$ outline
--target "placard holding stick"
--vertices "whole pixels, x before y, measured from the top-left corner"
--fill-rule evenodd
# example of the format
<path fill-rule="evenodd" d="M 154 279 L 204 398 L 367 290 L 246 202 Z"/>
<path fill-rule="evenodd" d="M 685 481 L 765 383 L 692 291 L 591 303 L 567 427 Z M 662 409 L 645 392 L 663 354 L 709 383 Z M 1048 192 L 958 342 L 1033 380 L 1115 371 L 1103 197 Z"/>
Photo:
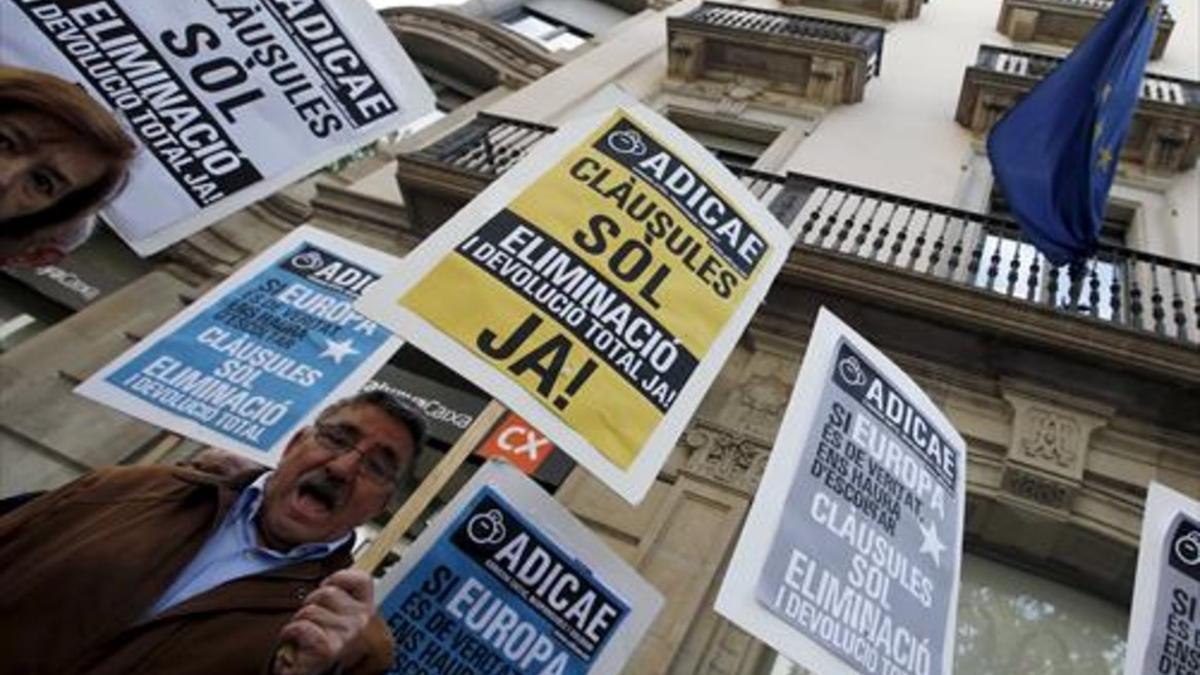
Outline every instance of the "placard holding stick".
<path fill-rule="evenodd" d="M 491 429 L 506 411 L 505 407 L 493 399 L 475 419 L 465 432 L 451 448 L 393 516 L 368 549 L 355 561 L 354 568 L 372 574 L 394 545 L 416 521 L 465 460 L 483 440 Z"/>

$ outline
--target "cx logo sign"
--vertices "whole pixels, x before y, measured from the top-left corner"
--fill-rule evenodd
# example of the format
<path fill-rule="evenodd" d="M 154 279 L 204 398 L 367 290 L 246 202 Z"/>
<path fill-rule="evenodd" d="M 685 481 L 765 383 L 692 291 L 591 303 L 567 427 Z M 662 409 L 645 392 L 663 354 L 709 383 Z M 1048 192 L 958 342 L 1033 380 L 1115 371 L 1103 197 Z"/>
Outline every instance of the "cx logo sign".
<path fill-rule="evenodd" d="M 500 449 L 517 456 L 523 456 L 532 461 L 537 461 L 541 459 L 540 453 L 541 449 L 552 447 L 550 441 L 531 428 L 514 425 L 502 430 L 498 437 L 497 442 Z"/>
<path fill-rule="evenodd" d="M 550 440 L 517 415 L 509 413 L 496 428 L 479 449 L 479 455 L 490 458 L 503 458 L 520 468 L 527 474 L 532 475 L 553 451 L 554 447 Z"/>

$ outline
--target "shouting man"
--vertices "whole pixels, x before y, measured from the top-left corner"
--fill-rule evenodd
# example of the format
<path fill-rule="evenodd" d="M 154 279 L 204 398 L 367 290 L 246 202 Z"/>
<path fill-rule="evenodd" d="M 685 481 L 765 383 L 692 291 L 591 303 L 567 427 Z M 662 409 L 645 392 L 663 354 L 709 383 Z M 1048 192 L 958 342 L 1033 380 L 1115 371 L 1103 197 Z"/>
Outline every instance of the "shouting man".
<path fill-rule="evenodd" d="M 292 438 L 276 471 L 257 475 L 253 472 L 226 479 L 181 467 L 123 467 L 98 470 L 0 517 L 0 659 L 5 673 L 172 673 L 176 675 L 274 673 L 281 675 L 384 672 L 391 663 L 390 633 L 374 612 L 371 580 L 367 574 L 349 569 L 354 528 L 383 511 L 408 470 L 425 431 L 418 415 L 385 392 L 370 392 L 334 403 Z"/>

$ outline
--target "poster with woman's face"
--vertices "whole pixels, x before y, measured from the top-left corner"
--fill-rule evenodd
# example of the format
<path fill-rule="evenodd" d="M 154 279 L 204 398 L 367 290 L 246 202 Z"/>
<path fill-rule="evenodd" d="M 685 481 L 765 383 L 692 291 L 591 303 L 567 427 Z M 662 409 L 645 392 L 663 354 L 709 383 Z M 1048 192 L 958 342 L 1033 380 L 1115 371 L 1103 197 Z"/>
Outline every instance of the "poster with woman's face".
<path fill-rule="evenodd" d="M 432 94 L 381 19 L 364 0 L 182 0 L 166 4 L 126 0 L 0 0 L 0 24 L 3 28 L 0 63 L 51 73 L 81 87 L 111 110 L 140 146 L 126 187 L 104 212 L 126 242 L 141 255 L 151 254 L 434 110 Z"/>

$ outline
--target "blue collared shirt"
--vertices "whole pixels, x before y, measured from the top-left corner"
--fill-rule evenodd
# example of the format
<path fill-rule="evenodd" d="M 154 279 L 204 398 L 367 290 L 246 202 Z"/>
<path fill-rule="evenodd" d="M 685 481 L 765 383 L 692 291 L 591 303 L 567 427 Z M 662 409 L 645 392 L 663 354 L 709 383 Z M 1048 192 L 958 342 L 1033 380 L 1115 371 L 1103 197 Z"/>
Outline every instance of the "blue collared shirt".
<path fill-rule="evenodd" d="M 283 553 L 266 548 L 260 544 L 255 522 L 262 503 L 264 486 L 270 473 L 266 473 L 242 491 L 219 527 L 208 539 L 194 558 L 183 570 L 150 611 L 149 616 L 156 616 L 186 600 L 232 580 L 273 570 L 293 563 L 320 558 L 328 555 L 350 539 L 351 533 L 331 542 L 303 544 Z"/>

